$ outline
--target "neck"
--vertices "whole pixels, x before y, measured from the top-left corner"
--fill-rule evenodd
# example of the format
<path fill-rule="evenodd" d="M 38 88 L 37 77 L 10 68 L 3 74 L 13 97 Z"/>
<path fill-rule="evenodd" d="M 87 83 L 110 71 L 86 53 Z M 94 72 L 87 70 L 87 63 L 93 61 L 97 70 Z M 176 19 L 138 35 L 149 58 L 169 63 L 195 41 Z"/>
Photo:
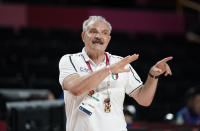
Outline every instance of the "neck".
<path fill-rule="evenodd" d="M 105 57 L 104 52 L 101 52 L 89 51 L 86 50 L 86 52 L 90 59 L 97 65 L 104 61 Z"/>

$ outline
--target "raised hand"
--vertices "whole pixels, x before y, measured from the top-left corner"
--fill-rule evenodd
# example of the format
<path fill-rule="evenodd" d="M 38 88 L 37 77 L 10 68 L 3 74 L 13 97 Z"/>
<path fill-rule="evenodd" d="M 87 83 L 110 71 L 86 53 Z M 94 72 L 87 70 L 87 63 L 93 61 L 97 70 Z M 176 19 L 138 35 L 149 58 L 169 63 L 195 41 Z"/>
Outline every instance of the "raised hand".
<path fill-rule="evenodd" d="M 171 70 L 168 64 L 167 63 L 168 61 L 173 59 L 173 57 L 167 57 L 157 62 L 150 70 L 150 74 L 154 76 L 158 76 L 164 73 L 165 76 L 169 75 L 173 75 L 172 74 Z"/>
<path fill-rule="evenodd" d="M 125 66 L 130 63 L 138 59 L 139 55 L 138 54 L 135 54 L 131 55 L 130 57 L 130 55 L 126 57 L 118 62 L 110 66 L 110 69 L 112 73 L 118 73 L 125 72 L 129 72 L 130 71 L 129 67 L 128 69 L 125 69 Z"/>

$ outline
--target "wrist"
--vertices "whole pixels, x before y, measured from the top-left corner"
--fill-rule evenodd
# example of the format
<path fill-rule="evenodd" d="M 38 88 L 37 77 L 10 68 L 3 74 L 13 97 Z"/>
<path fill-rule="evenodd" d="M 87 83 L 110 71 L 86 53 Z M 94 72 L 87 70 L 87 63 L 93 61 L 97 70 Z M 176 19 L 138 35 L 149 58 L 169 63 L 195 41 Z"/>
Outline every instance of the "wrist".
<path fill-rule="evenodd" d="M 159 75 L 157 76 L 152 75 L 149 71 L 148 76 L 149 76 L 154 79 L 158 79 L 159 77 Z"/>

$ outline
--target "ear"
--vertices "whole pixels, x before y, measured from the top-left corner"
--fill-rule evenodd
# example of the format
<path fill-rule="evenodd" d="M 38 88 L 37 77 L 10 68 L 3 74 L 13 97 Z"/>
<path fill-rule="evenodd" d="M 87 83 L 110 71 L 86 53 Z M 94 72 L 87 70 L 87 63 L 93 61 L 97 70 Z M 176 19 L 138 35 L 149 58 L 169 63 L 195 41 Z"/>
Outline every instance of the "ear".
<path fill-rule="evenodd" d="M 84 43 L 84 40 L 85 32 L 82 32 L 81 35 L 81 36 Z"/>

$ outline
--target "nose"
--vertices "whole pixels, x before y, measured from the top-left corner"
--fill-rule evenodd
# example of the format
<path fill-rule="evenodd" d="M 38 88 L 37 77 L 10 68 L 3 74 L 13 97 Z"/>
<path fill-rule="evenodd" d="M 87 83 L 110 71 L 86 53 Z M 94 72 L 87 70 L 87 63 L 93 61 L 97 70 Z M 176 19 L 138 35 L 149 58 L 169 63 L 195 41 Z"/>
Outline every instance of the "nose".
<path fill-rule="evenodd" d="M 96 33 L 95 37 L 99 38 L 99 37 L 103 36 L 99 33 Z"/>

